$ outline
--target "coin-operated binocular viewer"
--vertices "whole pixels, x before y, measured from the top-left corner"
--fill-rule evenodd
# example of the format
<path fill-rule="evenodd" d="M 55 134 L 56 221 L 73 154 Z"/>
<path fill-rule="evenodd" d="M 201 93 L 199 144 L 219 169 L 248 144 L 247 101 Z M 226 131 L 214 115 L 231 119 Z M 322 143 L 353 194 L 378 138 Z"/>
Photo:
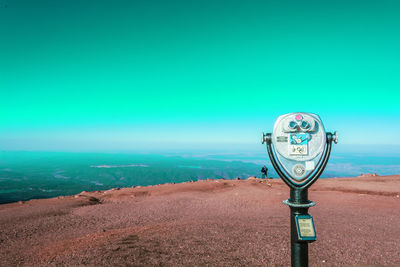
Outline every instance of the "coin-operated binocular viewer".
<path fill-rule="evenodd" d="M 308 209 L 316 204 L 308 199 L 308 188 L 319 178 L 327 164 L 330 155 L 332 142 L 337 143 L 338 137 L 336 132 L 333 134 L 325 131 L 323 124 L 318 115 L 310 113 L 291 113 L 280 116 L 277 120 L 274 126 L 273 133 L 263 134 L 262 143 L 266 143 L 269 157 L 274 168 L 280 177 L 290 188 L 290 198 L 282 202 L 289 206 L 291 215 L 290 221 L 291 227 L 291 262 L 292 266 L 308 266 L 308 243 L 312 242 L 316 240 L 316 233 L 312 216 L 308 214 Z"/>

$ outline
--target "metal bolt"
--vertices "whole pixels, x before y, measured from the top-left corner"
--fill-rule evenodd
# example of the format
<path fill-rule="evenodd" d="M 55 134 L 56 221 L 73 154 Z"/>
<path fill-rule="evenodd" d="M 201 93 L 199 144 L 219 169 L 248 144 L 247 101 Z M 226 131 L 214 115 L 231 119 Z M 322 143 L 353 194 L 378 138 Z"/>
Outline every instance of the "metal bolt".
<path fill-rule="evenodd" d="M 335 131 L 332 137 L 332 141 L 336 144 L 338 143 L 338 135 L 337 131 Z"/>

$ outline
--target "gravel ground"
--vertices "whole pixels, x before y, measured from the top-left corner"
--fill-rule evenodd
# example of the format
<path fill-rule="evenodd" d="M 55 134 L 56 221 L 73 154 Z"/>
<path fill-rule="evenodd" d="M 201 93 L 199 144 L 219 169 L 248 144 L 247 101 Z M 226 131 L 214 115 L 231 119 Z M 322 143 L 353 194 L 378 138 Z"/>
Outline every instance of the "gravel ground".
<path fill-rule="evenodd" d="M 99 192 L 86 192 L 73 196 L 0 205 L 0 266 L 229 266 L 290 266 L 289 208 L 281 203 L 289 196 L 289 189 L 279 180 L 248 179 L 244 180 L 209 180 L 188 183 L 117 189 Z M 400 175 L 328 179 L 321 179 L 310 189 L 309 198 L 318 204 L 309 211 L 314 218 L 317 234 L 317 241 L 309 245 L 309 261 L 311 266 L 400 266 Z"/>

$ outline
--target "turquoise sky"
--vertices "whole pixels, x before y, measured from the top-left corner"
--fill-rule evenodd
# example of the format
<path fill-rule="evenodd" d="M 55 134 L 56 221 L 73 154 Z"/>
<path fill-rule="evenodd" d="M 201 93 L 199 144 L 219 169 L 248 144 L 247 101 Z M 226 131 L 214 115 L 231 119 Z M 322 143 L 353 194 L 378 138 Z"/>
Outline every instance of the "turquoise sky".
<path fill-rule="evenodd" d="M 142 149 L 158 147 L 210 147 L 235 143 L 244 145 L 259 144 L 261 131 L 271 131 L 275 120 L 281 114 L 297 111 L 319 113 L 328 131 L 339 130 L 342 144 L 400 144 L 400 11 L 400 1 L 188 1 L 100 1 L 0 0 L 0 150 L 75 150 Z"/>

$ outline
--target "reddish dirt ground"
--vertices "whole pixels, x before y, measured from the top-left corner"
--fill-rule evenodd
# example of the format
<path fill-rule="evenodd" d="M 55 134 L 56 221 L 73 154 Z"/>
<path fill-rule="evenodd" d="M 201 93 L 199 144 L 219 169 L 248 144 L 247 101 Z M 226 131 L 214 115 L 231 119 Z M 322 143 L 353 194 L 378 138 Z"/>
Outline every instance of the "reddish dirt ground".
<path fill-rule="evenodd" d="M 246 180 L 211 180 L 177 184 L 117 189 L 100 192 L 86 192 L 73 196 L 0 205 L 0 266 L 151 266 L 155 265 L 172 266 L 290 266 L 289 208 L 281 203 L 289 196 L 289 188 L 279 180 L 250 179 Z M 318 204 L 308 212 L 313 215 L 317 233 L 317 241 L 309 245 L 309 261 L 311 266 L 400 266 L 400 175 L 388 176 L 320 179 L 310 189 L 309 198 Z"/>

